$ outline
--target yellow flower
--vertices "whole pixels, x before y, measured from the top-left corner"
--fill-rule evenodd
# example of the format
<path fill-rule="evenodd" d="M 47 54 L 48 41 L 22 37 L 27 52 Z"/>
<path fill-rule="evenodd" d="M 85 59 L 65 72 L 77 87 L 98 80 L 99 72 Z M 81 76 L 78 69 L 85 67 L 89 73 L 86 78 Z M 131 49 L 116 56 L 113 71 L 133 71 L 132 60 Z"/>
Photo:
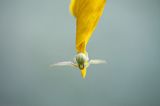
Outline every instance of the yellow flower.
<path fill-rule="evenodd" d="M 76 18 L 76 49 L 77 53 L 82 53 L 86 54 L 87 53 L 86 48 L 88 42 L 93 33 L 100 18 L 103 12 L 106 1 L 107 0 L 71 0 L 70 7 L 70 11 L 72 15 Z M 86 68 L 82 69 L 84 70 L 81 70 L 82 77 L 85 78 L 86 74 Z"/>
<path fill-rule="evenodd" d="M 86 46 L 89 40 L 92 35 L 93 31 L 94 31 L 97 24 L 101 16 L 104 9 L 104 8 L 106 1 L 107 0 L 71 0 L 70 7 L 70 12 L 71 12 L 74 17 L 75 15 L 76 21 L 76 49 L 78 53 L 81 52 L 86 53 Z"/>

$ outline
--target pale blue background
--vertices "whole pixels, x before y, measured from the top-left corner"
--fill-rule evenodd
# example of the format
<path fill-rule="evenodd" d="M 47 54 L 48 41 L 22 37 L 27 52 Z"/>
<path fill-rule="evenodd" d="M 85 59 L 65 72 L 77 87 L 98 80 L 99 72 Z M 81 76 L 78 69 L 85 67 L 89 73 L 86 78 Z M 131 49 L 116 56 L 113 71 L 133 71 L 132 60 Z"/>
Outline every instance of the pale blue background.
<path fill-rule="evenodd" d="M 47 65 L 65 60 L 71 60 L 76 53 L 75 50 L 75 22 L 74 17 L 71 16 L 68 10 L 70 0 L 0 0 L 0 106 L 160 106 L 160 0 L 108 0 L 107 6 L 94 34 L 89 43 L 87 48 L 89 53 L 90 58 L 96 58 L 108 60 L 108 64 L 104 65 L 96 65 L 88 68 L 87 76 L 85 80 L 82 79 L 78 70 L 68 67 L 61 67 L 50 69 Z"/>

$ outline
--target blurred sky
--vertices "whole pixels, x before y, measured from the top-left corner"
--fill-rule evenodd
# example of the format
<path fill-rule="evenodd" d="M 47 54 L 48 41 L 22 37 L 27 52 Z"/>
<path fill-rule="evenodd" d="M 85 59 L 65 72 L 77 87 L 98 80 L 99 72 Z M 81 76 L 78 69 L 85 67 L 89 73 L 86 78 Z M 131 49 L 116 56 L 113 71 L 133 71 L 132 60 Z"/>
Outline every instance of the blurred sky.
<path fill-rule="evenodd" d="M 68 8 L 70 0 L 0 0 L 0 106 L 160 106 L 160 0 L 108 0 L 104 13 L 87 47 L 90 58 L 96 58 L 108 60 L 108 64 L 102 65 L 94 65 L 89 67 L 88 70 L 86 79 L 82 79 L 79 70 L 68 67 L 58 67 L 50 69 L 49 64 L 72 59 L 75 55 L 75 19 L 70 14 Z"/>

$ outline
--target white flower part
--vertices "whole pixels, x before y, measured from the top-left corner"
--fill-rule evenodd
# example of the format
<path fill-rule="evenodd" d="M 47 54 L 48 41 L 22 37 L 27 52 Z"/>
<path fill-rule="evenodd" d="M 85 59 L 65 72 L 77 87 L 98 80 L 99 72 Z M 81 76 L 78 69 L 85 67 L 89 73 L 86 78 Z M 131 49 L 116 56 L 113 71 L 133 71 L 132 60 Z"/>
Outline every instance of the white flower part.
<path fill-rule="evenodd" d="M 73 59 L 73 63 L 77 64 L 76 57 L 76 55 Z"/>
<path fill-rule="evenodd" d="M 50 67 L 59 66 L 67 66 L 78 67 L 77 64 L 73 63 L 75 62 L 69 61 L 62 61 L 64 62 L 59 62 L 55 64 L 51 64 Z"/>
<path fill-rule="evenodd" d="M 77 63 L 81 62 L 85 62 L 89 60 L 88 56 L 88 52 L 86 56 L 84 53 L 79 53 L 76 55 L 76 59 Z"/>
<path fill-rule="evenodd" d="M 93 59 L 92 58 L 89 62 L 89 64 L 103 64 L 107 63 L 105 60 Z"/>
<path fill-rule="evenodd" d="M 87 61 L 89 61 L 88 52 L 86 54 Z"/>

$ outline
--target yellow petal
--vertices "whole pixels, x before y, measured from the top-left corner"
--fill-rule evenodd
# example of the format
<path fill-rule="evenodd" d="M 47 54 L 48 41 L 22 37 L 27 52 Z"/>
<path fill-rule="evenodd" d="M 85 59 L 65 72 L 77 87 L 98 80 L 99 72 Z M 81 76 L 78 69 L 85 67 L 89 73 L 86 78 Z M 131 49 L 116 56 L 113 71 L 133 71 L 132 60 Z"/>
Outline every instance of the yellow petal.
<path fill-rule="evenodd" d="M 81 73 L 83 80 L 86 76 L 86 69 L 85 67 L 82 71 L 81 69 Z"/>
<path fill-rule="evenodd" d="M 70 6 L 71 13 L 76 17 L 76 48 L 77 52 L 81 52 L 85 53 L 86 51 L 86 47 L 89 40 L 93 32 L 94 31 L 97 24 L 103 12 L 106 1 L 107 0 L 72 0 Z"/>
<path fill-rule="evenodd" d="M 71 0 L 70 4 L 69 9 L 72 15 L 76 17 L 77 10 L 78 8 L 77 9 L 78 5 L 77 5 L 79 0 Z"/>

